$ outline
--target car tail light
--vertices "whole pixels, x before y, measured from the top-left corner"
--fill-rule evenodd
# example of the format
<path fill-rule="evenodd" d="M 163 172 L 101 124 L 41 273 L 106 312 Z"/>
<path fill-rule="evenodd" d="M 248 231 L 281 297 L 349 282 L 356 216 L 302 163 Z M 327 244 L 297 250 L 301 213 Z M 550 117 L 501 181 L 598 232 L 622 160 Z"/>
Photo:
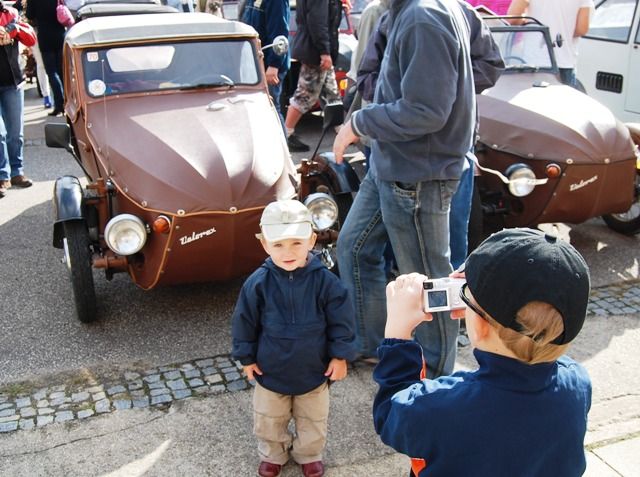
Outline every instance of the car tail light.
<path fill-rule="evenodd" d="M 159 215 L 154 221 L 152 225 L 152 230 L 157 233 L 161 233 L 166 234 L 171 230 L 171 222 L 169 218 L 164 215 Z"/>
<path fill-rule="evenodd" d="M 552 178 L 556 178 L 560 176 L 562 172 L 561 168 L 558 164 L 552 163 L 546 166 L 545 170 L 547 177 Z"/>
<path fill-rule="evenodd" d="M 341 96 L 344 96 L 347 90 L 348 86 L 348 80 L 345 76 L 345 78 L 341 79 L 338 84 L 339 91 Z"/>

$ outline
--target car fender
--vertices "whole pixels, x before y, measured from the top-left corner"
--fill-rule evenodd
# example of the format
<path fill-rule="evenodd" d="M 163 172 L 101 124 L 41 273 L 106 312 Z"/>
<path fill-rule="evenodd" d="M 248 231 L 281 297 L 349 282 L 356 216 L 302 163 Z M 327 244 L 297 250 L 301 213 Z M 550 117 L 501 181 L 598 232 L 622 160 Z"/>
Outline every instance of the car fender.
<path fill-rule="evenodd" d="M 359 184 L 360 182 L 356 173 L 351 165 L 346 160 L 339 164 L 335 162 L 333 153 L 329 152 L 320 153 L 320 158 L 325 160 L 334 177 L 333 181 L 330 179 L 325 182 L 330 183 L 334 194 L 357 192 L 359 189 Z"/>
<path fill-rule="evenodd" d="M 83 209 L 83 193 L 80 181 L 77 177 L 67 175 L 57 179 L 54 186 L 53 202 L 54 216 L 53 246 L 57 248 L 63 248 L 63 238 L 64 236 L 62 224 L 67 221 L 74 220 L 84 220 Z"/>

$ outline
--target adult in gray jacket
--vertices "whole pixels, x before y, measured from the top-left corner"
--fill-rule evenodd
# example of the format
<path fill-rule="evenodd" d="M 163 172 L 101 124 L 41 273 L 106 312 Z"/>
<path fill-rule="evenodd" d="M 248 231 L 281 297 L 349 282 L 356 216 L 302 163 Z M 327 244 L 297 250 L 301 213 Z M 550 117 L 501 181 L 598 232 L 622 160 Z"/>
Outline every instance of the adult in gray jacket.
<path fill-rule="evenodd" d="M 457 187 L 463 168 L 468 167 L 464 157 L 471 147 L 475 120 L 475 104 L 468 24 L 457 0 L 392 0 L 390 8 L 390 30 L 373 103 L 354 114 L 337 136 L 333 147 L 337 163 L 342 161 L 345 148 L 363 134 L 373 139 L 370 166 L 337 241 L 341 275 L 355 300 L 361 354 L 372 359 L 383 336 L 385 318 L 385 278 L 382 254 L 386 241 L 390 240 L 396 257 L 400 273 L 418 272 L 434 278 L 447 276 L 452 270 L 449 260 L 449 211 L 451 198 Z M 458 322 L 450 319 L 448 313 L 440 313 L 433 321 L 422 323 L 414 335 L 422 346 L 430 378 L 453 371 Z"/>

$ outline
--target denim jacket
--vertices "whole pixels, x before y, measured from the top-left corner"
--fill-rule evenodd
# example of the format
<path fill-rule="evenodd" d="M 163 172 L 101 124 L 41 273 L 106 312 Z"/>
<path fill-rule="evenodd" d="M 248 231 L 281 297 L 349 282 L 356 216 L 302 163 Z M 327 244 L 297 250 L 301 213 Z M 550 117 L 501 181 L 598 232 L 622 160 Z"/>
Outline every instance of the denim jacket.
<path fill-rule="evenodd" d="M 347 291 L 337 276 L 332 273 L 315 257 L 311 255 L 306 267 L 289 272 L 277 267 L 269 257 L 247 280 L 241 290 L 232 319 L 233 357 L 245 365 L 256 363 L 264 374 L 255 378 L 266 389 L 285 395 L 299 395 L 311 391 L 326 381 L 325 371 L 331 358 L 351 360 L 355 359 L 355 322 L 353 305 Z"/>

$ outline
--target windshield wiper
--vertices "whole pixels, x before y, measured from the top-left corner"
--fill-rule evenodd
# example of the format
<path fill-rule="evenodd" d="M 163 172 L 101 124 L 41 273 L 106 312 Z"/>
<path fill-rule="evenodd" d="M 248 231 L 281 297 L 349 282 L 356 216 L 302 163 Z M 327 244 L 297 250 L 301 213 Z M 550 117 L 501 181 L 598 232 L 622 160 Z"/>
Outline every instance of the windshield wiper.
<path fill-rule="evenodd" d="M 217 87 L 226 86 L 230 88 L 234 88 L 235 84 L 233 80 L 227 76 L 220 74 L 222 75 L 217 75 L 220 79 L 217 81 L 213 81 L 198 83 L 190 85 L 183 86 L 178 89 L 183 90 L 200 89 L 210 87 Z"/>

